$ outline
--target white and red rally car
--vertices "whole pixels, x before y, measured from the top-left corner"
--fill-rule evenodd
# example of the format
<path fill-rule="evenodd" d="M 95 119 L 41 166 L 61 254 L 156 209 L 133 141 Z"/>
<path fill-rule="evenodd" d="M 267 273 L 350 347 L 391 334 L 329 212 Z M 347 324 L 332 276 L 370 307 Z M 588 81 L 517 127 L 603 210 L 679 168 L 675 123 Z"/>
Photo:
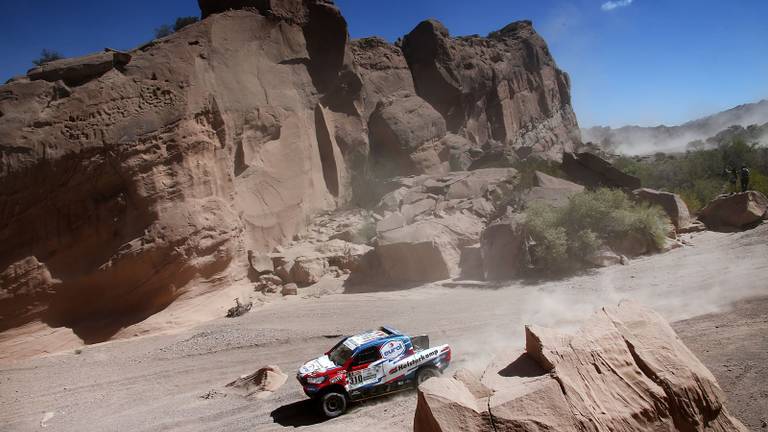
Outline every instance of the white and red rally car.
<path fill-rule="evenodd" d="M 383 327 L 378 330 L 367 332 L 344 338 L 324 355 L 308 362 L 299 369 L 297 378 L 308 396 L 319 401 L 323 413 L 328 417 L 337 417 L 345 412 L 349 401 L 357 401 L 406 389 L 422 383 L 428 378 L 440 375 L 451 361 L 451 350 L 448 344 L 430 348 L 427 336 L 410 337 L 392 328 Z"/>

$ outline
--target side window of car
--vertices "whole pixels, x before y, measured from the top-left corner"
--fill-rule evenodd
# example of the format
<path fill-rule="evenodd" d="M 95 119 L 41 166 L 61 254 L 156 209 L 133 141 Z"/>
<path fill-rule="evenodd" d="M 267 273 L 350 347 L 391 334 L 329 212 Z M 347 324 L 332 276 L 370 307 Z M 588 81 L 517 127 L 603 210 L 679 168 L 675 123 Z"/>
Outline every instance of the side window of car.
<path fill-rule="evenodd" d="M 356 355 L 353 361 L 352 366 L 357 366 L 366 364 L 374 362 L 380 359 L 379 346 L 372 346 L 361 351 Z"/>

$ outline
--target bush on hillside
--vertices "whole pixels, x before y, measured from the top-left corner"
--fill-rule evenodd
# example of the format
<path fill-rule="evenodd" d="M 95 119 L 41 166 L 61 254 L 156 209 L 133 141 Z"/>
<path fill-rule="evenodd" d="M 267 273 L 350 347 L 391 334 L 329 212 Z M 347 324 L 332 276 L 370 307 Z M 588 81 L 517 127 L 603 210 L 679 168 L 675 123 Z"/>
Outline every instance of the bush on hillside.
<path fill-rule="evenodd" d="M 164 24 L 155 29 L 154 32 L 155 38 L 158 39 L 166 37 L 188 26 L 198 22 L 200 18 L 193 16 L 188 16 L 186 17 L 178 17 L 173 25 Z"/>
<path fill-rule="evenodd" d="M 188 16 L 186 17 L 178 17 L 174 23 L 173 30 L 177 32 L 186 27 L 199 21 L 199 18 L 194 16 Z"/>
<path fill-rule="evenodd" d="M 550 270 L 563 271 L 584 267 L 586 263 L 585 258 L 593 254 L 605 246 L 631 235 L 646 239 L 648 243 L 658 249 L 663 246 L 669 221 L 663 211 L 659 208 L 633 202 L 621 190 L 599 189 L 595 191 L 586 191 L 573 196 L 566 207 L 560 208 L 538 204 L 532 205 L 526 210 L 525 225 L 527 233 L 535 243 L 533 253 L 536 266 Z"/>
<path fill-rule="evenodd" d="M 164 24 L 154 30 L 154 34 L 156 39 L 158 39 L 166 37 L 170 35 L 174 32 L 172 27 L 170 25 Z"/>
<path fill-rule="evenodd" d="M 54 50 L 43 49 L 39 58 L 32 61 L 37 66 L 41 66 L 44 64 L 57 60 L 63 59 L 65 57 L 58 52 Z"/>

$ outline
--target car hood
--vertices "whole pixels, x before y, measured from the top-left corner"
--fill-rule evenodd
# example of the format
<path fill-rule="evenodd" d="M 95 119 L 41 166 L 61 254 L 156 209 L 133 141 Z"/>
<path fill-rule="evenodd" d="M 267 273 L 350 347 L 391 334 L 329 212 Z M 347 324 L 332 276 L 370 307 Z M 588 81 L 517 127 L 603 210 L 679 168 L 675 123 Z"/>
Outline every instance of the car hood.
<path fill-rule="evenodd" d="M 327 355 L 322 355 L 324 356 L 319 357 L 304 364 L 299 370 L 299 375 L 309 375 L 314 374 L 323 373 L 328 371 L 339 367 L 335 363 L 331 361 Z"/>

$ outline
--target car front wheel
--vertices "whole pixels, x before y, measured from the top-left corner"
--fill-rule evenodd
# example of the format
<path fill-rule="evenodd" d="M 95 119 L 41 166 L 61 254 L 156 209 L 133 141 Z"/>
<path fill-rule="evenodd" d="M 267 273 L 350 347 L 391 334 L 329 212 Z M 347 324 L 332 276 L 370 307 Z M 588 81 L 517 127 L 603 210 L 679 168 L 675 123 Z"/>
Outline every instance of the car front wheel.
<path fill-rule="evenodd" d="M 429 379 L 429 378 L 438 377 L 442 374 L 437 368 L 433 367 L 426 367 L 419 370 L 417 376 L 417 380 L 416 381 L 417 385 L 422 385 L 421 384 Z"/>
<path fill-rule="evenodd" d="M 337 392 L 329 392 L 320 397 L 320 404 L 324 415 L 329 418 L 334 418 L 340 416 L 346 411 L 347 405 L 347 399 L 345 395 Z"/>

